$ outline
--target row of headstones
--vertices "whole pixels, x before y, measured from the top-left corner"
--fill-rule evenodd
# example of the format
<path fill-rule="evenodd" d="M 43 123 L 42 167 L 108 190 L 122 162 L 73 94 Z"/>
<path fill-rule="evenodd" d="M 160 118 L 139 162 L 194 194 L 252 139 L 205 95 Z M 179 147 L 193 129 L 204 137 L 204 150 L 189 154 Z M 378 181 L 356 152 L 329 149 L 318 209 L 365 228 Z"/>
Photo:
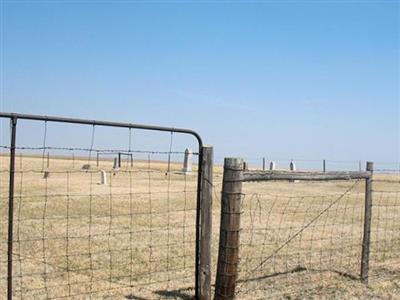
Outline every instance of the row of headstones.
<path fill-rule="evenodd" d="M 276 170 L 276 163 L 273 161 L 271 161 L 269 165 L 269 170 L 271 171 Z M 296 166 L 294 162 L 295 161 L 291 161 L 289 165 L 290 172 L 291 171 L 296 171 Z M 244 170 L 248 170 L 248 166 L 247 162 L 244 162 Z M 263 165 L 263 170 L 265 170 L 265 165 Z"/>
<path fill-rule="evenodd" d="M 186 173 L 190 173 L 192 170 L 192 154 L 193 154 L 191 149 L 186 149 L 185 152 L 183 167 L 182 172 Z M 103 185 L 106 185 L 107 183 L 107 175 L 106 171 L 102 170 L 100 172 L 101 177 L 100 179 L 101 181 L 99 182 Z M 118 168 L 118 162 L 115 158 L 113 168 L 114 170 Z"/>

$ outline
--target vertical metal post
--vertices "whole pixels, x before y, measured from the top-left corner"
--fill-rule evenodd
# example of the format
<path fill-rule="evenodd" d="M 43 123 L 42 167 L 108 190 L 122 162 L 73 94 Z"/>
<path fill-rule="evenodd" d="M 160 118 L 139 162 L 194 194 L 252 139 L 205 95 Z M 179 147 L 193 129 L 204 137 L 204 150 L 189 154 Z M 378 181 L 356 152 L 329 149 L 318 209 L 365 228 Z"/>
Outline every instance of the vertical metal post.
<path fill-rule="evenodd" d="M 118 156 L 118 168 L 121 168 L 121 154 L 119 151 Z"/>
<path fill-rule="evenodd" d="M 14 199 L 14 192 L 15 158 L 16 136 L 17 121 L 17 117 L 11 117 L 11 134 L 10 157 L 10 165 L 9 188 L 9 195 L 8 218 L 8 253 L 7 276 L 7 299 L 12 300 L 12 279 L 13 273 L 12 269 L 13 265 L 13 254 L 12 256 L 13 248 L 13 221 Z"/>
<path fill-rule="evenodd" d="M 324 158 L 323 163 L 323 171 L 325 174 L 326 170 L 326 161 Z"/>
<path fill-rule="evenodd" d="M 201 202 L 202 176 L 203 176 L 202 171 L 203 152 L 203 148 L 201 145 L 199 148 L 198 165 L 198 169 L 197 173 L 198 173 L 197 189 L 196 212 L 196 234 L 195 257 L 195 299 L 199 299 L 201 294 L 200 287 L 200 281 L 199 283 L 200 275 L 199 277 L 200 269 L 200 233 L 201 235 L 200 226 L 200 218 Z M 170 156 L 168 158 L 168 171 L 169 173 Z"/>
<path fill-rule="evenodd" d="M 372 207 L 372 180 L 373 166 L 373 162 L 367 162 L 366 166 L 366 170 L 370 172 L 370 177 L 366 179 L 365 190 L 365 205 L 364 222 L 364 226 L 362 247 L 361 268 L 361 272 L 360 277 L 363 282 L 368 283 L 369 262 L 370 242 L 371 229 Z"/>
<path fill-rule="evenodd" d="M 263 157 L 262 164 L 262 170 L 265 171 L 266 163 L 265 157 Z"/>

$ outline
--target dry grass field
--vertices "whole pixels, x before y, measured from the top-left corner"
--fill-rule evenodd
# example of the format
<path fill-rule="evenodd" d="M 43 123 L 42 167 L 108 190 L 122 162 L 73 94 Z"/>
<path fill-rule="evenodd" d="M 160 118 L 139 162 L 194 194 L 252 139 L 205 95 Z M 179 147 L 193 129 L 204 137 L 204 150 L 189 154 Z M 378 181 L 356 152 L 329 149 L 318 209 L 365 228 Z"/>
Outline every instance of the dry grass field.
<path fill-rule="evenodd" d="M 194 294 L 194 279 L 196 175 L 185 175 L 180 172 L 181 164 L 173 163 L 170 173 L 166 174 L 166 163 L 154 161 L 135 161 L 133 169 L 125 163 L 119 171 L 113 172 L 111 160 L 101 160 L 98 168 L 93 161 L 89 172 L 79 169 L 88 160 L 76 158 L 74 168 L 70 159 L 52 158 L 49 169 L 50 176 L 44 180 L 42 170 L 42 157 L 17 157 L 15 180 L 14 234 L 14 299 L 149 299 L 165 298 L 174 299 L 191 299 Z M 286 182 L 244 183 L 245 197 L 242 210 L 241 257 L 237 299 L 263 299 L 267 298 L 296 299 L 321 298 L 330 299 L 369 298 L 396 299 L 400 293 L 400 183 L 399 175 L 376 175 L 374 185 L 374 201 L 370 284 L 366 285 L 357 280 L 360 262 L 363 215 L 364 182 L 294 183 Z M 5 299 L 6 288 L 8 177 L 8 156 L 0 156 L 0 198 L 0 298 Z M 216 267 L 222 174 L 222 168 L 216 166 L 214 176 L 215 193 L 213 211 L 213 273 Z M 107 172 L 107 185 L 101 185 L 99 169 Z M 332 202 L 333 206 L 312 223 L 311 221 Z"/>
<path fill-rule="evenodd" d="M 242 205 L 240 255 L 238 293 L 238 299 L 258 299 L 273 298 L 300 299 L 307 298 L 324 299 L 375 298 L 392 299 L 400 297 L 400 261 L 397 254 L 400 249 L 400 177 L 393 175 L 375 175 L 373 184 L 374 198 L 370 263 L 370 285 L 359 282 L 361 259 L 364 213 L 365 181 L 313 182 L 280 182 L 244 183 L 244 199 Z"/>

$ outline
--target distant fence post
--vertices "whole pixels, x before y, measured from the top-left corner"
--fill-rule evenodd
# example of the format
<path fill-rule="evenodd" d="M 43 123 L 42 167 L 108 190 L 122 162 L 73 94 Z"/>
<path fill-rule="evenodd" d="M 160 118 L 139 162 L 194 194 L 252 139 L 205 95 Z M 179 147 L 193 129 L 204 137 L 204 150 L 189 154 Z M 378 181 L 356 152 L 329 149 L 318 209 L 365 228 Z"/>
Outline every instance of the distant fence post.
<path fill-rule="evenodd" d="M 323 171 L 325 174 L 326 170 L 326 161 L 324 158 L 323 163 Z"/>
<path fill-rule="evenodd" d="M 121 168 L 121 152 L 118 152 L 118 168 Z"/>
<path fill-rule="evenodd" d="M 242 189 L 243 171 L 243 160 L 238 158 L 225 158 L 224 165 L 223 184 L 222 189 L 220 234 L 217 273 L 215 288 L 215 300 L 228 299 L 234 299 L 235 295 L 236 282 L 238 275 L 239 251 L 240 218 L 241 212 Z"/>
<path fill-rule="evenodd" d="M 366 179 L 365 190 L 365 205 L 364 222 L 364 226 L 362 247 L 361 268 L 361 272 L 360 276 L 362 281 L 366 283 L 368 282 L 369 263 L 370 241 L 371 229 L 372 207 L 372 182 L 373 162 L 366 162 L 366 171 L 370 171 L 371 175 L 370 177 Z"/>
<path fill-rule="evenodd" d="M 202 151 L 202 165 L 201 169 L 202 173 L 201 178 L 200 205 L 200 223 L 200 246 L 199 269 L 199 300 L 211 300 L 211 251 L 212 229 L 212 196 L 213 188 L 212 184 L 213 180 L 213 146 L 203 146 Z"/>
<path fill-rule="evenodd" d="M 262 170 L 265 171 L 266 167 L 266 162 L 265 157 L 263 157 L 262 164 Z"/>

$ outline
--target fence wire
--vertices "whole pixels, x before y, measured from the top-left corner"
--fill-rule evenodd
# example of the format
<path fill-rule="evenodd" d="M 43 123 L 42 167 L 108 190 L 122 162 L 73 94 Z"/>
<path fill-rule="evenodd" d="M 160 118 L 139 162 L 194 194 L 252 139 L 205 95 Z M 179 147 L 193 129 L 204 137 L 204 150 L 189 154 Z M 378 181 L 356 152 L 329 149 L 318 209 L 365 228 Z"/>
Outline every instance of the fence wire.
<path fill-rule="evenodd" d="M 345 296 L 359 297 L 368 296 L 365 287 L 359 280 L 360 272 L 365 200 L 365 181 L 312 182 L 269 182 L 244 184 L 244 195 L 241 206 L 241 221 L 238 276 L 236 293 L 238 299 L 294 298 L 331 297 L 341 297 Z M 370 282 L 383 278 L 392 282 L 400 276 L 400 262 L 398 255 L 400 248 L 400 177 L 379 174 L 374 177 L 371 250 L 370 261 Z"/>
<path fill-rule="evenodd" d="M 82 148 L 60 148 L 63 154 L 48 156 L 41 153 L 58 147 L 41 147 L 22 149 L 29 152 L 18 152 L 16 160 L 14 212 L 13 289 L 14 299 L 102 299 L 107 298 L 143 299 L 166 298 L 172 295 L 189 297 L 194 295 L 196 227 L 196 172 L 189 174 L 181 172 L 183 157 L 182 152 L 165 151 L 136 151 L 129 149 L 130 153 L 139 153 L 148 157 L 135 160 L 133 166 L 129 157 L 123 157 L 121 168 L 113 168 L 112 161 L 105 159 L 96 160 L 87 155 L 75 156 Z M 0 156 L 1 201 L 0 210 L 0 299 L 6 298 L 7 284 L 7 244 L 9 159 L 6 152 Z M 106 184 L 101 183 L 101 170 L 106 172 Z M 112 151 L 116 157 L 118 151 Z"/>
<path fill-rule="evenodd" d="M 375 175 L 373 181 L 373 193 L 372 224 L 370 273 L 370 277 L 372 281 L 387 281 L 388 279 L 393 283 L 397 282 L 399 287 L 400 281 L 400 260 L 398 254 L 400 250 L 400 171 L 390 170 L 383 174 Z"/>

